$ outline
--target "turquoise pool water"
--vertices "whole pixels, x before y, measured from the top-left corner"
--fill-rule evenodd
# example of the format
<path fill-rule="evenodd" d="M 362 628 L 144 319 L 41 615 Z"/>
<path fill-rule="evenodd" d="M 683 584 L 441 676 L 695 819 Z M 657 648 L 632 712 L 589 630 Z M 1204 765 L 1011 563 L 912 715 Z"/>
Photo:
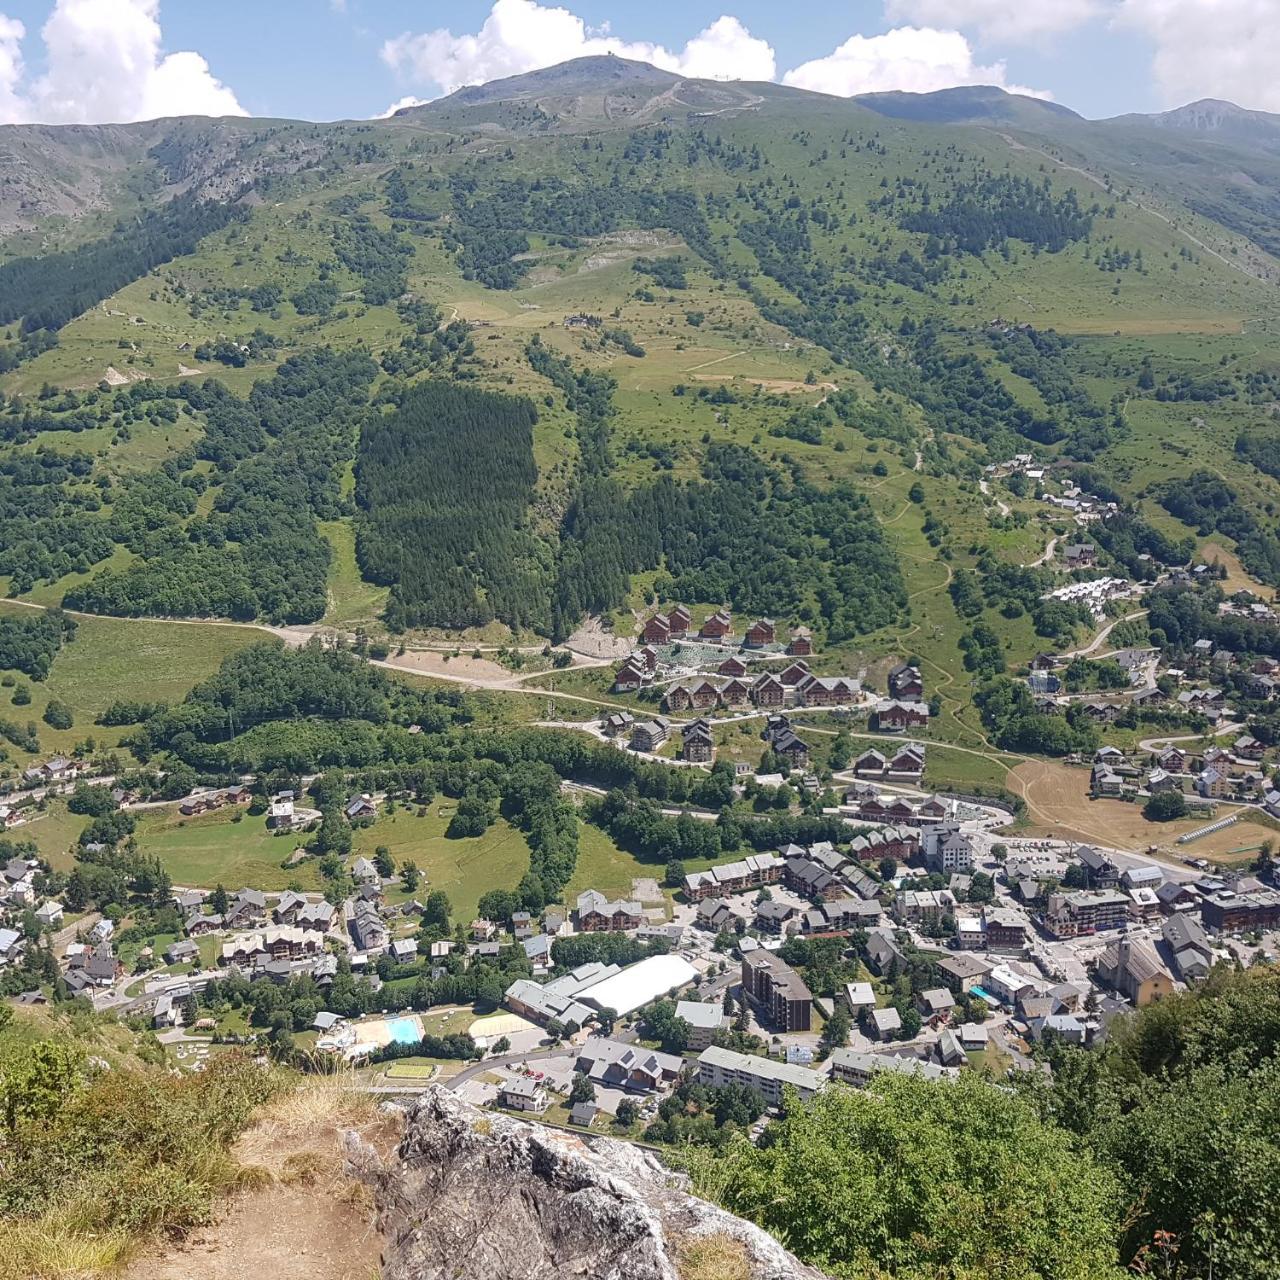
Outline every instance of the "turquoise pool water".
<path fill-rule="evenodd" d="M 387 1021 L 388 1030 L 394 1042 L 404 1044 L 415 1044 L 422 1038 L 416 1021 L 410 1018 L 398 1018 Z"/>

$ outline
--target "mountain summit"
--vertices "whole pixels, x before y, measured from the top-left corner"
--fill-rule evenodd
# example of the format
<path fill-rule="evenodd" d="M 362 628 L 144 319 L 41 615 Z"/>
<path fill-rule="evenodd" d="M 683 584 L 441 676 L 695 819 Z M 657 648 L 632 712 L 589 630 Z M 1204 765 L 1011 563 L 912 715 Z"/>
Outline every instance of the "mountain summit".
<path fill-rule="evenodd" d="M 1280 151 L 1280 115 L 1242 108 L 1230 102 L 1216 99 L 1203 99 L 1165 112 L 1149 115 L 1127 115 L 1109 123 L 1124 123 L 1146 124 L 1162 129 L 1196 134 L 1211 140 L 1275 151 Z"/>
<path fill-rule="evenodd" d="M 464 87 L 443 98 L 399 111 L 395 119 L 458 120 L 465 112 L 475 121 L 518 127 L 534 124 L 543 129 L 551 121 L 571 129 L 604 125 L 632 124 L 667 115 L 717 113 L 754 107 L 767 98 L 788 97 L 824 100 L 823 96 L 769 83 L 711 80 L 686 77 L 643 62 L 606 55 L 586 57 L 478 85 Z"/>

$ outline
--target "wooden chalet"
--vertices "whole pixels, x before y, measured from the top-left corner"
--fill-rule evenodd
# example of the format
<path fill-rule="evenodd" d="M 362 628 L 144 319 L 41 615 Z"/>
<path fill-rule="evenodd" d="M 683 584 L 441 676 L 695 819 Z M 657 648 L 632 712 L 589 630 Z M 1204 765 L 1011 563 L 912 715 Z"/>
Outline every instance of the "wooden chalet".
<path fill-rule="evenodd" d="M 682 728 L 682 757 L 687 761 L 694 763 L 708 763 L 714 759 L 715 751 L 715 744 L 710 726 L 706 720 L 701 718 Z"/>
<path fill-rule="evenodd" d="M 924 682 L 918 667 L 905 663 L 900 663 L 891 669 L 888 675 L 888 688 L 892 698 L 902 700 L 920 700 L 924 693 Z"/>
<path fill-rule="evenodd" d="M 721 643 L 731 634 L 732 626 L 732 617 L 727 609 L 719 609 L 705 620 L 699 632 L 699 638 L 706 641 L 717 643 Z"/>
<path fill-rule="evenodd" d="M 808 664 L 803 661 L 795 661 L 784 668 L 777 678 L 786 686 L 794 688 L 811 675 Z"/>
<path fill-rule="evenodd" d="M 671 629 L 668 619 L 661 614 L 657 614 L 647 620 L 640 635 L 646 645 L 665 644 L 671 640 Z"/>
<path fill-rule="evenodd" d="M 807 657 L 812 655 L 813 650 L 811 633 L 807 627 L 796 627 L 792 632 L 785 652 L 790 656 L 799 657 Z"/>
<path fill-rule="evenodd" d="M 793 768 L 802 768 L 807 764 L 809 757 L 809 746 L 789 728 L 774 735 L 771 746 L 775 753 L 788 759 Z"/>
<path fill-rule="evenodd" d="M 929 710 L 922 704 L 895 702 L 881 703 L 876 710 L 877 729 L 889 732 L 901 732 L 914 728 L 927 727 L 929 720 Z"/>
<path fill-rule="evenodd" d="M 809 675 L 796 686 L 798 696 L 805 706 L 835 706 L 852 702 L 857 698 L 860 688 L 858 684 L 843 677 L 818 677 Z"/>
<path fill-rule="evenodd" d="M 646 676 L 633 657 L 624 662 L 615 672 L 613 691 L 619 693 L 636 692 L 646 683 Z"/>
<path fill-rule="evenodd" d="M 780 707 L 784 705 L 786 696 L 785 687 L 778 678 L 770 674 L 764 674 L 759 677 L 752 686 L 751 695 L 756 707 Z"/>

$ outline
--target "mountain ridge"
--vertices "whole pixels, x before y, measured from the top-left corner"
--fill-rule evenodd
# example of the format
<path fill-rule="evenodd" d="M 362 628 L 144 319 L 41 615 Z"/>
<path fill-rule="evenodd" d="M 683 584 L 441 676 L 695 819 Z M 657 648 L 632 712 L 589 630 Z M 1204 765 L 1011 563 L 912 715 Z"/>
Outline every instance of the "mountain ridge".
<path fill-rule="evenodd" d="M 1225 99 L 1204 98 L 1159 112 L 1131 112 L 1109 117 L 1089 117 L 1062 103 L 1015 92 L 994 84 L 959 85 L 925 92 L 889 90 L 839 96 L 769 81 L 687 76 L 641 61 L 608 54 L 587 56 L 462 87 L 444 96 L 397 109 L 392 115 L 366 120 L 309 120 L 298 117 L 174 116 L 137 121 L 94 124 L 53 124 L 42 122 L 0 124 L 0 140 L 28 132 L 53 133 L 64 138 L 76 133 L 87 141 L 101 131 L 127 134 L 180 124 L 238 125 L 251 129 L 264 124 L 330 126 L 412 121 L 432 110 L 485 105 L 559 94 L 599 93 L 648 86 L 669 89 L 688 84 L 725 90 L 740 88 L 796 101 L 851 102 L 892 118 L 937 122 L 967 122 L 985 115 L 1002 116 L 1001 104 L 1031 105 L 1046 117 L 1103 125 L 1122 123 L 1210 132 L 1246 124 L 1280 132 L 1280 114 L 1242 107 Z"/>
<path fill-rule="evenodd" d="M 851 100 L 879 114 L 898 119 L 927 123 L 970 123 L 983 120 L 1005 123 L 1020 123 L 1045 117 L 1083 121 L 1084 117 L 1070 108 L 1048 100 L 1013 93 L 993 84 L 956 87 L 924 93 L 895 91 L 854 95 Z"/>

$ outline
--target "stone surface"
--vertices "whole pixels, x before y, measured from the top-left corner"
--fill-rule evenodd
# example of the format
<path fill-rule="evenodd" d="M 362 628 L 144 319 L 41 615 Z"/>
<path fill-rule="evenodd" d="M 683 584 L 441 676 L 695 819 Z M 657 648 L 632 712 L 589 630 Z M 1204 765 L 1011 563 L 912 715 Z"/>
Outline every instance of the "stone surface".
<path fill-rule="evenodd" d="M 436 1085 L 407 1113 L 404 1134 L 393 1158 L 386 1163 L 353 1139 L 348 1155 L 351 1169 L 374 1188 L 384 1246 L 384 1280 L 553 1280 L 578 1276 L 594 1280 L 689 1280 L 713 1275 L 694 1256 L 709 1249 L 708 1237 L 731 1258 L 725 1269 L 741 1280 L 820 1280 L 819 1273 L 799 1262 L 766 1232 L 688 1193 L 682 1180 L 637 1146 L 609 1139 L 592 1140 L 473 1107 Z"/>

